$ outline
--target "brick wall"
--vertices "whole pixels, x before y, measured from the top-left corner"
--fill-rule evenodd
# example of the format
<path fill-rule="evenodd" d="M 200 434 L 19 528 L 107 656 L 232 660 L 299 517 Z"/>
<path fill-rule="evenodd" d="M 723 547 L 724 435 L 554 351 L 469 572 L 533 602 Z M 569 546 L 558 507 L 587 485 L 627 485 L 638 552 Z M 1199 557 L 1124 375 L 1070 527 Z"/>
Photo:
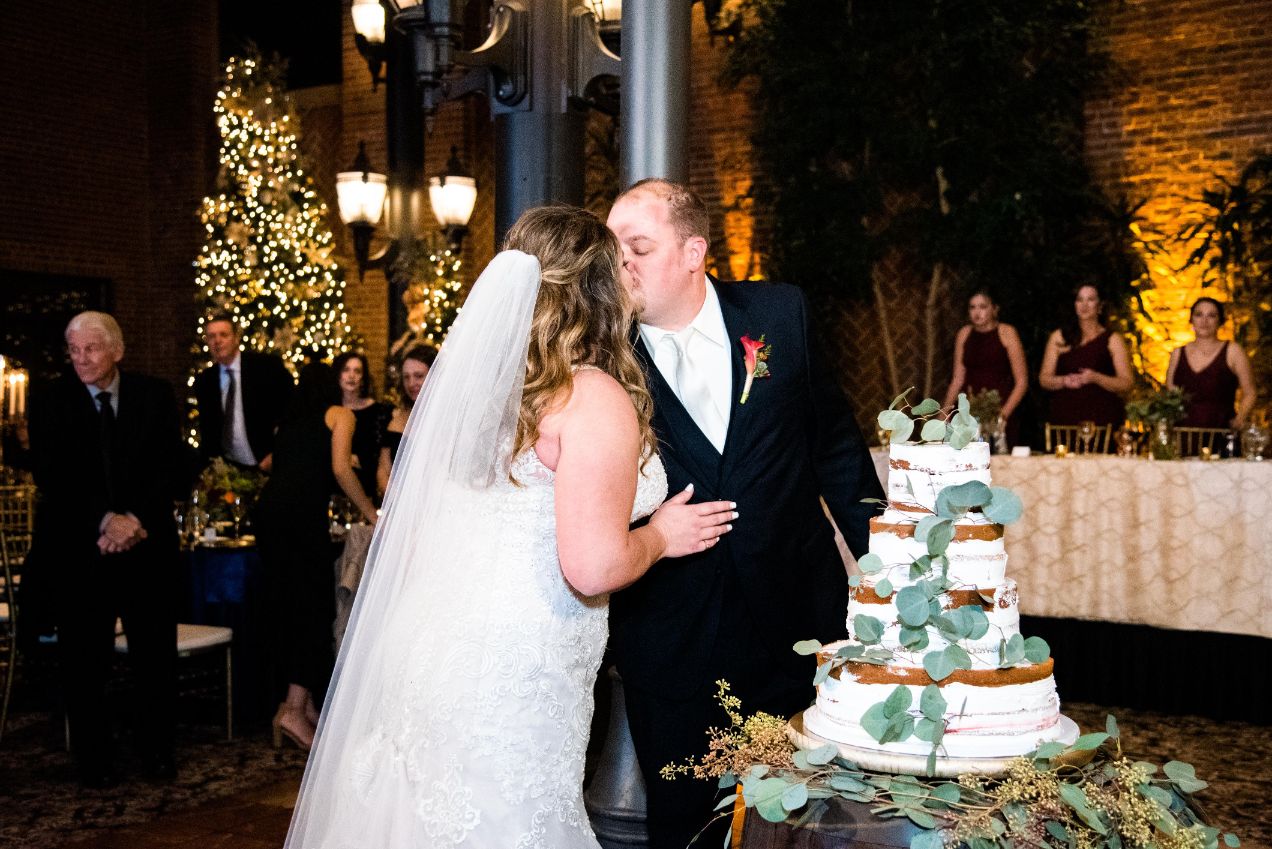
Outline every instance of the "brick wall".
<path fill-rule="evenodd" d="M 1195 200 L 1204 188 L 1216 184 L 1216 174 L 1232 179 L 1257 152 L 1272 150 L 1272 4 L 1266 0 L 1124 0 L 1113 7 L 1107 45 L 1118 66 L 1118 76 L 1108 92 L 1088 102 L 1086 148 L 1091 170 L 1109 193 L 1146 201 L 1141 211 L 1150 226 L 1171 234 L 1197 211 Z M 1170 349 L 1193 338 L 1187 323 L 1187 307 L 1202 293 L 1195 272 L 1177 274 L 1153 264 L 1153 287 L 1144 296 L 1153 320 L 1142 328 L 1150 337 L 1144 351 L 1146 369 L 1161 378 Z M 1171 264 L 1178 264 L 1189 250 L 1181 246 L 1172 250 Z"/>
<path fill-rule="evenodd" d="M 74 26 L 57 26 L 46 7 L 31 3 L 0 3 L 0 77 L 3 81 L 0 130 L 0 270 L 111 279 L 114 308 L 126 335 L 129 366 L 175 379 L 184 374 L 186 340 L 172 330 L 187 314 L 192 280 L 189 265 L 197 250 L 199 234 L 194 214 L 206 175 L 217 36 L 215 0 L 191 0 L 177 5 L 109 0 L 76 8 Z M 206 118 L 196 106 L 198 100 L 207 103 Z"/>
<path fill-rule="evenodd" d="M 193 318 L 191 269 L 202 235 L 194 213 L 216 167 L 211 105 L 218 74 L 215 0 L 196 0 L 178 5 L 107 0 L 79 11 L 78 25 L 48 38 L 48 17 L 32 4 L 0 3 L 0 106 L 7 119 L 0 124 L 0 269 L 111 278 L 133 365 L 175 378 L 183 375 Z M 1150 199 L 1143 212 L 1159 227 L 1171 228 L 1215 171 L 1230 177 L 1256 152 L 1272 145 L 1272 0 L 1121 0 L 1112 8 L 1109 44 L 1122 76 L 1087 108 L 1087 154 L 1094 173 L 1110 194 Z M 694 8 L 689 180 L 712 208 L 712 262 L 722 278 L 764 275 L 772 217 L 750 199 L 755 181 L 762 178 L 748 137 L 752 114 L 749 88 L 723 89 L 715 82 L 726 46 L 708 35 L 699 7 Z M 364 139 L 373 162 L 386 168 L 383 88 L 373 91 L 364 61 L 355 49 L 348 0 L 341 0 L 343 85 L 302 107 L 302 144 L 331 214 L 338 256 L 345 268 L 349 314 L 378 370 L 387 349 L 387 293 L 383 275 L 373 270 L 358 282 L 348 232 L 335 213 L 334 174 L 350 162 Z M 428 173 L 440 173 L 452 144 L 459 145 L 479 181 L 479 195 L 465 249 L 465 278 L 471 282 L 493 253 L 493 135 L 488 105 L 481 96 L 441 107 L 425 143 Z M 837 354 L 860 370 L 877 371 L 867 320 Z M 1160 279 L 1149 299 L 1165 316 L 1176 315 L 1195 292 Z M 866 410 L 886 401 L 879 389 L 857 403 Z M 1163 325 L 1167 341 L 1180 327 Z"/>

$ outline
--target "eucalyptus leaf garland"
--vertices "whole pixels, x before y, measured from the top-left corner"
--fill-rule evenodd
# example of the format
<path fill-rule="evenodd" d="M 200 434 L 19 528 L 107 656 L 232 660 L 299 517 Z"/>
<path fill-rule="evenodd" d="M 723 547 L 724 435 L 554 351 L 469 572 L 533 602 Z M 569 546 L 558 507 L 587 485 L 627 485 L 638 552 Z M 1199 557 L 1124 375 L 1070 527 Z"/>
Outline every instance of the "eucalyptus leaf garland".
<path fill-rule="evenodd" d="M 1021 847 L 1080 847 L 1084 849 L 1119 849 L 1151 846 L 1163 849 L 1233 849 L 1241 845 L 1237 835 L 1206 825 L 1190 795 L 1207 787 L 1190 764 L 1173 760 L 1160 767 L 1147 761 L 1132 761 L 1123 753 L 1119 726 L 1110 714 L 1104 731 L 1083 735 L 1069 747 L 1053 741 L 1007 763 L 1004 774 L 996 777 L 966 774 L 952 780 L 873 772 L 845 759 L 831 743 L 803 750 L 788 741 L 785 719 L 764 714 L 742 717 L 740 700 L 728 694 L 729 684 L 720 680 L 717 698 L 732 721 L 728 729 L 711 729 L 711 748 L 703 758 L 665 766 L 660 773 L 668 780 L 683 776 L 716 780 L 719 788 L 729 791 L 717 805 L 718 817 L 731 817 L 735 805 L 750 809 L 769 822 L 786 822 L 796 813 L 835 798 L 868 804 L 877 818 L 906 818 L 921 830 L 910 840 L 910 849 L 1017 849 Z M 923 689 L 916 720 L 908 688 L 898 687 L 864 719 L 880 737 L 895 737 L 908 728 L 925 740 L 939 741 L 944 729 L 945 700 L 934 684 Z M 807 641 L 800 644 L 807 654 L 814 651 Z"/>
<path fill-rule="evenodd" d="M 967 643 L 981 641 L 989 632 L 990 622 L 980 604 L 994 604 L 994 593 L 979 592 L 980 601 L 945 609 L 941 599 L 948 591 L 963 588 L 950 581 L 948 550 L 955 537 L 957 522 L 976 510 L 992 523 L 1005 525 L 1018 521 L 1024 509 L 1020 499 L 1011 490 L 974 480 L 943 488 L 936 496 L 934 512 L 916 520 L 913 539 L 924 544 L 926 553 L 909 563 L 885 563 L 877 553 L 866 553 L 858 563 L 863 576 L 853 576 L 848 583 L 859 591 L 868 586 L 877 599 L 892 599 L 897 612 L 898 643 L 910 656 L 921 654 L 922 668 L 934 682 L 943 681 L 959 670 L 971 670 L 974 664 Z M 876 417 L 880 428 L 888 431 L 891 444 L 906 443 L 918 430 L 919 444 L 948 444 L 956 451 L 966 447 L 977 435 L 977 420 L 971 416 L 968 396 L 960 393 L 955 409 L 945 414 L 936 400 L 928 397 L 911 407 L 906 390 Z M 915 736 L 931 744 L 928 773 L 932 774 L 946 723 L 942 717 L 912 711 L 906 687 L 898 687 L 886 701 L 869 706 L 861 718 L 862 727 L 881 745 Z M 852 618 L 852 635 L 859 647 L 850 657 L 840 650 L 819 665 L 814 683 L 823 683 L 834 668 L 850 661 L 883 664 L 898 660 L 896 653 L 880 645 L 888 625 L 876 617 L 859 613 Z M 1051 656 L 1048 644 L 1040 638 L 1014 634 L 999 643 L 995 665 L 1000 669 L 1045 662 Z M 904 569 L 910 584 L 896 589 L 892 579 L 894 569 Z M 806 654 L 817 652 L 816 641 L 801 641 L 796 650 Z M 907 693 L 905 707 L 899 692 Z M 914 491 L 907 476 L 908 491 Z"/>

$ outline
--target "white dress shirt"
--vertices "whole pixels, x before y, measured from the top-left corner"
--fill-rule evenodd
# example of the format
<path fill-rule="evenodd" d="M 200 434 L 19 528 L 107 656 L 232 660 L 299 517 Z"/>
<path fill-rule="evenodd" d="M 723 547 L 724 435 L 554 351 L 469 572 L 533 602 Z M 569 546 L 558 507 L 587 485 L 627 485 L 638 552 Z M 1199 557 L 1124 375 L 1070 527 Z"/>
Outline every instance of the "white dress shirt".
<path fill-rule="evenodd" d="M 678 331 L 671 331 L 642 323 L 640 327 L 641 336 L 658 369 L 704 434 L 719 452 L 723 452 L 731 410 L 732 384 L 731 362 L 728 335 L 714 286 L 708 280 L 702 308 L 689 325 Z M 683 369 L 677 375 L 677 353 L 669 347 L 673 341 L 684 360 Z"/>
<path fill-rule="evenodd" d="M 245 418 L 243 410 L 243 384 L 241 368 L 241 354 L 236 354 L 235 359 L 227 366 L 218 365 L 220 380 L 221 399 L 225 417 L 231 418 L 232 426 L 232 444 L 226 456 L 231 460 L 243 465 L 256 466 L 258 462 L 251 450 L 246 431 Z M 229 372 L 234 372 L 235 392 L 233 408 L 228 410 L 224 409 L 229 385 Z"/>

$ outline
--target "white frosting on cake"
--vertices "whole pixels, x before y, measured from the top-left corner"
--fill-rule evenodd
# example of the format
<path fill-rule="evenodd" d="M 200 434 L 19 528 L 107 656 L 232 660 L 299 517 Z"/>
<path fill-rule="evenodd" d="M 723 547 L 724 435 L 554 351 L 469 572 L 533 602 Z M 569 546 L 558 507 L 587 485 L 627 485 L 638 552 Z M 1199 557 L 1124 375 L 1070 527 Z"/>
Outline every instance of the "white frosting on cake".
<path fill-rule="evenodd" d="M 917 540 L 913 535 L 899 536 L 897 526 L 912 527 L 917 523 L 916 517 L 897 510 L 887 509 L 878 521 L 872 523 L 868 550 L 879 556 L 884 564 L 887 576 L 895 586 L 903 586 L 913 582 L 909 577 L 910 565 L 928 551 L 926 542 Z M 949 560 L 949 580 L 957 585 L 990 586 L 1001 584 L 1006 574 L 1007 557 L 1003 537 L 995 539 L 953 539 L 944 554 Z M 993 526 L 981 513 L 967 515 L 956 523 L 956 527 Z"/>
<path fill-rule="evenodd" d="M 989 485 L 991 480 L 989 470 L 990 456 L 989 443 L 973 442 L 963 449 L 957 451 L 947 444 L 894 444 L 890 446 L 888 485 L 888 497 L 891 502 L 933 513 L 937 496 L 942 489 L 975 480 Z"/>
<path fill-rule="evenodd" d="M 850 638 L 855 639 L 852 620 L 861 613 L 879 619 L 884 629 L 878 645 L 894 656 L 881 670 L 859 661 L 849 661 L 818 686 L 817 705 L 804 715 L 807 730 L 823 738 L 878 751 L 927 755 L 932 745 L 915 737 L 880 745 L 860 726 L 861 717 L 870 707 L 885 700 L 902 681 L 912 694 L 912 713 L 917 719 L 921 694 L 928 681 L 922 665 L 923 654 L 949 645 L 935 627 L 927 626 L 928 646 L 917 653 L 900 647 L 901 627 L 895 601 L 897 590 L 940 576 L 937 571 L 911 577 L 911 564 L 927 552 L 927 542 L 915 539 L 912 530 L 925 513 L 935 512 L 936 499 L 943 489 L 975 480 L 990 485 L 990 445 L 976 441 L 958 451 L 946 444 L 894 444 L 890 446 L 889 508 L 870 524 L 869 550 L 883 561 L 883 570 L 866 576 L 850 598 L 847 614 Z M 1000 644 L 1021 632 L 1016 582 L 1006 577 L 1007 558 L 1002 529 L 977 511 L 955 520 L 955 537 L 946 549 L 950 590 L 961 594 L 955 599 L 947 592 L 937 596 L 943 610 L 970 603 L 979 605 L 989 621 L 988 632 L 978 639 L 958 641 L 973 660 L 969 675 L 994 684 L 967 683 L 960 672 L 938 683 L 947 704 L 945 734 L 938 754 L 949 757 L 1006 757 L 1030 752 L 1043 742 L 1061 737 L 1059 703 L 1049 665 L 1038 668 L 1024 661 L 1013 672 L 997 677 Z M 875 588 L 885 577 L 894 589 L 887 599 L 878 599 Z M 847 643 L 824 647 L 829 653 Z"/>
<path fill-rule="evenodd" d="M 993 587 L 980 587 L 980 593 L 993 599 L 992 605 L 981 605 L 989 624 L 987 632 L 977 640 L 965 639 L 958 642 L 970 655 L 974 669 L 996 669 L 998 665 L 1000 644 L 1014 634 L 1019 633 L 1020 618 L 1016 583 L 1008 578 L 1004 583 Z M 901 625 L 895 602 L 895 591 L 885 603 L 864 603 L 861 598 L 875 596 L 873 579 L 868 578 L 859 590 L 855 591 L 849 601 L 847 622 L 850 640 L 856 638 L 853 623 L 855 617 L 860 614 L 873 617 L 883 622 L 884 630 L 879 645 L 894 652 L 897 664 L 921 668 L 923 654 L 928 651 L 943 649 L 949 642 L 934 629 L 928 629 L 928 647 L 916 653 L 904 648 L 900 642 Z M 943 610 L 948 610 L 955 606 L 948 593 L 937 596 Z"/>
<path fill-rule="evenodd" d="M 1047 676 L 1041 680 L 996 687 L 973 686 L 961 683 L 948 683 L 940 688 L 947 703 L 946 718 L 948 725 L 942 740 L 942 754 L 949 757 L 1006 757 L 1028 753 L 1041 743 L 1060 738 L 1059 703 L 1053 677 Z M 823 738 L 869 749 L 925 755 L 931 750 L 931 744 L 912 736 L 906 740 L 879 745 L 861 725 L 860 718 L 868 707 L 888 698 L 897 685 L 893 683 L 864 683 L 855 679 L 847 667 L 842 667 L 839 678 L 829 678 L 819 687 L 816 711 L 805 713 L 805 724 L 809 731 Z M 923 687 L 904 685 L 909 690 L 916 715 Z"/>

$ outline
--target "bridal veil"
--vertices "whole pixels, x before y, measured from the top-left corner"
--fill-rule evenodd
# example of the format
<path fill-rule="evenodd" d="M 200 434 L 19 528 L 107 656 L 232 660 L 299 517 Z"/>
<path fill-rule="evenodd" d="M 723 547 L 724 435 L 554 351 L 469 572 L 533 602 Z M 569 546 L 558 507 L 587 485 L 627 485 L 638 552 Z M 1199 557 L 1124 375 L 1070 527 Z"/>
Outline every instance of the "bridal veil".
<path fill-rule="evenodd" d="M 540 283 L 540 266 L 536 257 L 514 250 L 499 253 L 476 281 L 430 373 L 409 420 L 325 704 L 286 844 L 286 849 L 364 849 L 369 817 L 399 803 L 383 794 L 363 757 L 369 741 L 384 733 L 385 712 L 409 675 L 409 644 L 422 621 L 445 630 L 453 600 L 482 592 L 465 564 L 495 557 L 501 531 L 482 501 L 498 482 L 506 482 L 524 379 L 531 323 Z"/>

